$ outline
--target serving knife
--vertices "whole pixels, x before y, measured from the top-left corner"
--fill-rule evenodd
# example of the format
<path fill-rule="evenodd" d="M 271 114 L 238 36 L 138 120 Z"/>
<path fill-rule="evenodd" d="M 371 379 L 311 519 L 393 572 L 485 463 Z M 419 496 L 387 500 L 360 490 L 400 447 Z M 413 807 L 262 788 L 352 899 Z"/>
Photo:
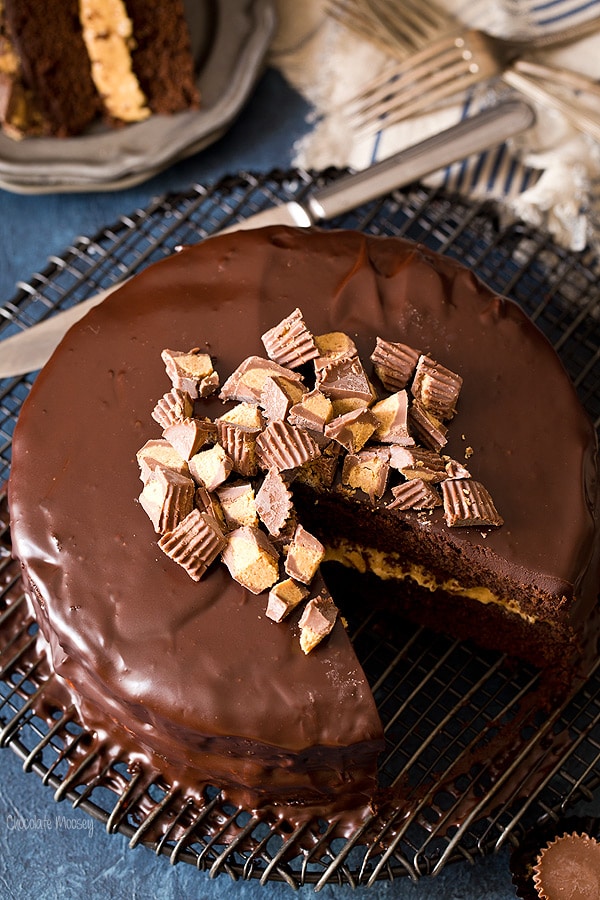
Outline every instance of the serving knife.
<path fill-rule="evenodd" d="M 510 99 L 475 115 L 370 167 L 356 173 L 342 176 L 323 188 L 317 189 L 302 202 L 293 201 L 263 210 L 217 233 L 275 225 L 288 225 L 306 227 L 328 220 L 475 153 L 496 145 L 532 126 L 536 117 L 531 106 L 522 100 Z M 121 281 L 75 306 L 0 342 L 0 378 L 14 377 L 35 371 L 43 366 L 68 329 L 91 309 L 125 282 Z"/>

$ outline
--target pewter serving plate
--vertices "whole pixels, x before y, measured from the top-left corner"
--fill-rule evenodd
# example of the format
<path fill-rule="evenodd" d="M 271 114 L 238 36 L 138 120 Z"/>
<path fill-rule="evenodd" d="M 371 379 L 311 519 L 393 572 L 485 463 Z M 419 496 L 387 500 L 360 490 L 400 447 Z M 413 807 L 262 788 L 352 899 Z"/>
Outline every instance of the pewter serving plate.
<path fill-rule="evenodd" d="M 201 108 L 167 116 L 156 115 L 145 121 L 114 130 L 97 124 L 83 135 L 71 138 L 31 138 L 15 141 L 0 133 L 0 187 L 19 193 L 47 193 L 61 191 L 115 190 L 130 187 L 148 179 L 176 161 L 194 154 L 219 138 L 233 122 L 246 102 L 261 71 L 275 24 L 275 14 L 272 0 L 211 0 L 207 3 L 185 0 L 201 97 Z"/>

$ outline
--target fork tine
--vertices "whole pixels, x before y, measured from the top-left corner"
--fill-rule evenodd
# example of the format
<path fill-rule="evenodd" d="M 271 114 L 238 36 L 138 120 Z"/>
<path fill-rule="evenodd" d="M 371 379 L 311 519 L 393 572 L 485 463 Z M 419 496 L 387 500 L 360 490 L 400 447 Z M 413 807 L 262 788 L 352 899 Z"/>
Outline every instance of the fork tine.
<path fill-rule="evenodd" d="M 389 4 L 380 0 L 370 0 L 369 6 L 371 14 L 377 18 L 387 35 L 391 50 L 397 44 L 403 44 L 413 49 L 417 49 L 431 39 L 432 34 L 437 34 L 439 28 L 447 29 L 449 24 L 447 19 L 442 26 L 435 25 L 429 25 L 424 16 L 416 14 L 412 7 L 403 3 L 401 11 L 392 9 Z"/>
<path fill-rule="evenodd" d="M 456 22 L 436 6 L 429 4 L 427 9 L 421 9 L 414 0 L 326 0 L 325 9 L 332 17 L 361 35 L 370 39 L 379 45 L 388 53 L 401 59 L 423 46 L 442 32 L 456 26 Z"/>
<path fill-rule="evenodd" d="M 423 3 L 423 0 L 397 0 L 393 5 L 395 14 L 417 24 L 428 33 L 435 31 L 441 32 L 449 28 L 455 28 L 458 24 L 456 19 L 435 3 Z M 388 5 L 387 0 L 372 0 L 374 5 L 381 3 Z"/>
<path fill-rule="evenodd" d="M 449 36 L 435 42 L 413 54 L 402 62 L 388 66 L 378 75 L 366 84 L 356 97 L 355 101 L 360 101 L 364 98 L 377 99 L 399 89 L 403 79 L 408 77 L 413 78 L 416 73 L 419 77 L 422 72 L 431 72 L 437 68 L 439 60 L 446 63 L 449 53 L 456 58 L 462 58 L 463 46 L 457 46 L 457 38 Z"/>
<path fill-rule="evenodd" d="M 388 102 L 382 104 L 375 108 L 368 114 L 353 120 L 356 130 L 366 134 L 395 124 L 418 113 L 423 113 L 456 94 L 466 90 L 481 80 L 478 72 L 467 70 L 461 61 L 440 72 L 434 73 L 423 90 L 422 84 L 416 84 L 413 89 L 407 91 L 400 105 L 397 97 L 391 97 Z"/>
<path fill-rule="evenodd" d="M 569 88 L 600 99 L 600 81 L 595 81 L 587 76 L 575 71 L 556 66 L 551 66 L 533 61 L 520 59 L 513 64 L 513 68 L 519 73 L 536 78 L 543 79 L 547 84 L 554 85 L 559 88 Z"/>
<path fill-rule="evenodd" d="M 419 112 L 461 92 L 475 84 L 499 74 L 504 68 L 504 63 L 494 41 L 488 36 L 474 29 L 437 40 L 434 45 L 413 55 L 401 64 L 387 69 L 378 78 L 364 88 L 354 104 L 349 108 L 352 124 L 360 130 L 372 130 L 374 126 L 394 124 L 402 119 Z"/>
<path fill-rule="evenodd" d="M 353 101 L 350 107 L 354 115 L 366 116 L 368 112 L 379 104 L 390 101 L 396 104 L 401 104 L 407 91 L 411 91 L 417 85 L 420 92 L 426 95 L 430 84 L 436 85 L 439 80 L 444 80 L 459 67 L 459 71 L 467 68 L 463 53 L 463 48 L 454 42 L 444 44 L 440 42 L 428 52 L 424 51 L 411 57 L 405 64 L 386 69 L 383 73 L 367 85 Z"/>
<path fill-rule="evenodd" d="M 389 36 L 379 21 L 368 16 L 365 12 L 358 9 L 346 0 L 327 0 L 325 7 L 325 12 L 345 26 L 386 50 L 390 49 L 388 45 Z M 397 49 L 403 49 L 400 45 Z"/>
<path fill-rule="evenodd" d="M 556 108 L 573 126 L 600 142 L 600 84 L 580 74 L 556 67 L 551 67 L 519 60 L 501 75 L 505 82 L 526 96 L 543 105 Z"/>

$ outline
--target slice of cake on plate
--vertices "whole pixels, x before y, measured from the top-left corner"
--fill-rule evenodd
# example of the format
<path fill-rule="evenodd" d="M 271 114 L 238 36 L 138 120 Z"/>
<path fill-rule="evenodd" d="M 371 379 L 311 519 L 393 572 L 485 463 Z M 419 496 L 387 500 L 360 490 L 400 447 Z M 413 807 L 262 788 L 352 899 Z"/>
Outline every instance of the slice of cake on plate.
<path fill-rule="evenodd" d="M 0 5 L 0 120 L 6 134 L 17 138 L 29 135 L 68 136 L 80 134 L 100 116 L 111 125 L 142 121 L 155 113 L 173 113 L 200 105 L 189 35 L 182 0 L 19 0 L 1 0 Z"/>

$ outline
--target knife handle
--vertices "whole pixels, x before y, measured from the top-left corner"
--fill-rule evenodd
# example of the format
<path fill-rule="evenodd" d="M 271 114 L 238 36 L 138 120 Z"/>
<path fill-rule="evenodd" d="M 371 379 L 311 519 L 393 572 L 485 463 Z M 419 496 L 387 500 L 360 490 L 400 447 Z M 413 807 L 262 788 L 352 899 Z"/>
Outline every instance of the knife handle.
<path fill-rule="evenodd" d="M 402 184 L 407 184 L 470 155 L 501 143 L 507 138 L 523 131 L 535 123 L 535 114 L 532 107 L 523 100 L 514 99 L 504 101 L 471 117 L 462 120 L 457 124 L 411 147 L 402 150 L 382 161 L 360 172 L 339 178 L 329 185 L 317 191 L 304 202 L 315 221 L 333 218 L 353 208 L 390 192 Z"/>

